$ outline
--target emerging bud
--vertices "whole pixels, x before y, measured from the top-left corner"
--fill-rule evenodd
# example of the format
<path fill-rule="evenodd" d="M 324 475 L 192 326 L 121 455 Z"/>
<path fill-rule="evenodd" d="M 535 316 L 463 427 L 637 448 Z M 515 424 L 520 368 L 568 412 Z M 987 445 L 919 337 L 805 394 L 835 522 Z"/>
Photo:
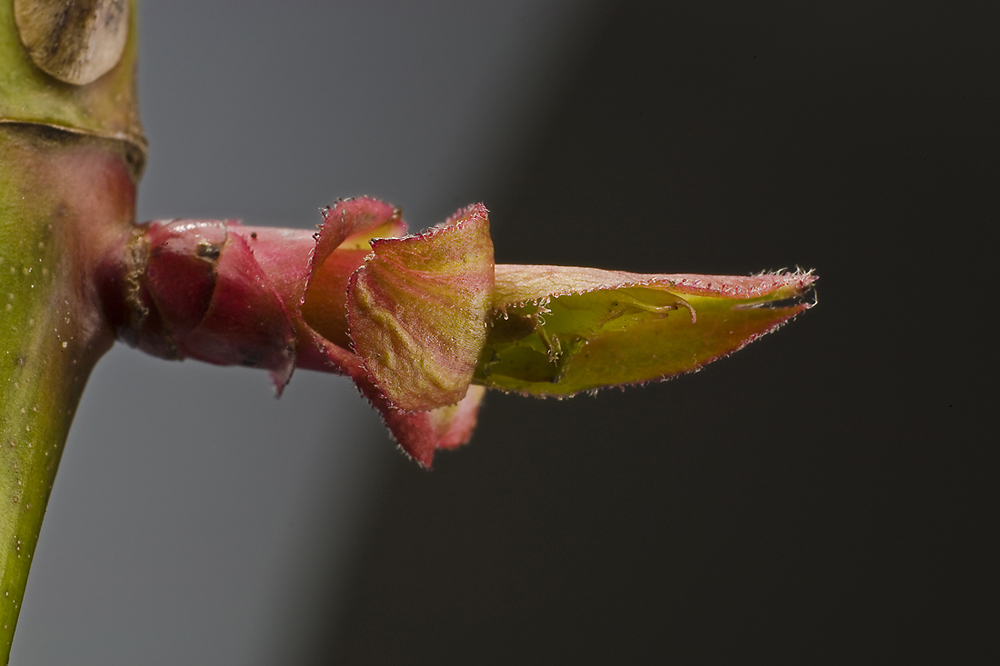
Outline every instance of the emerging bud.
<path fill-rule="evenodd" d="M 659 380 L 692 370 L 736 350 L 811 306 L 807 298 L 816 277 L 801 272 L 739 277 L 684 275 L 644 275 L 572 267 L 494 265 L 487 211 L 481 204 L 464 209 L 440 226 L 420 235 L 398 237 L 406 230 L 397 209 L 371 198 L 344 200 L 325 212 L 320 232 L 242 226 L 234 222 L 196 221 L 153 222 L 141 226 L 102 265 L 101 293 L 107 315 L 123 340 L 155 355 L 173 359 L 194 358 L 222 365 L 240 364 L 270 370 L 279 394 L 295 367 L 348 375 L 379 411 L 404 451 L 428 468 L 437 449 L 460 446 L 471 437 L 485 386 L 535 396 L 565 396 L 602 387 Z"/>

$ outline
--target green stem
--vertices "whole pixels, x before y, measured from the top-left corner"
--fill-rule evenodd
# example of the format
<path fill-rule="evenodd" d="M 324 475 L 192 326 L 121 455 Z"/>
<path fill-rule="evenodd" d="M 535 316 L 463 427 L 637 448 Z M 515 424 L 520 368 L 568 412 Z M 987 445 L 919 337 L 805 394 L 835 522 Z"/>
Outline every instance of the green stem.
<path fill-rule="evenodd" d="M 134 182 L 123 151 L 117 143 L 77 136 L 36 127 L 0 125 L 0 411 L 0 491 L 0 656 L 7 657 L 45 508 L 68 431 L 86 380 L 96 360 L 113 344 L 113 334 L 104 323 L 91 274 L 96 257 L 120 234 L 127 233 L 133 220 Z"/>
<path fill-rule="evenodd" d="M 42 521 L 66 437 L 87 378 L 98 358 L 113 344 L 114 335 L 103 318 L 93 274 L 97 261 L 134 223 L 135 188 L 146 150 L 135 104 L 135 5 L 131 1 L 121 20 L 128 23 L 127 40 L 119 60 L 83 86 L 65 82 L 42 70 L 29 51 L 32 39 L 19 32 L 14 13 L 32 11 L 43 17 L 55 4 L 41 0 L 0 0 L 0 129 L 0 663 L 7 662 Z M 74 39 L 72 23 L 61 19 L 55 26 L 57 43 L 68 44 Z"/>

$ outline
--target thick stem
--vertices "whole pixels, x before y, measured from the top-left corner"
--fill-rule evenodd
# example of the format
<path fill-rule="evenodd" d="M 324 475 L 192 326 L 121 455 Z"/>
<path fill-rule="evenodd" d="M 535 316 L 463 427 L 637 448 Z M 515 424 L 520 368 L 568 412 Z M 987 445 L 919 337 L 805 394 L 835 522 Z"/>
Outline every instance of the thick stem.
<path fill-rule="evenodd" d="M 113 333 L 102 321 L 91 274 L 96 258 L 133 223 L 135 185 L 122 144 L 29 125 L 0 125 L 0 411 L 0 605 L 0 658 L 7 660 L 40 527 L 66 437 L 86 380 L 96 360 L 112 345 Z"/>
<path fill-rule="evenodd" d="M 84 385 L 95 362 L 112 344 L 113 334 L 102 319 L 92 272 L 96 262 L 134 223 L 135 184 L 144 161 L 146 143 L 139 120 L 135 86 L 137 42 L 135 0 L 91 0 L 67 4 L 52 0 L 0 0 L 0 187 L 0 585 L 0 662 L 6 664 L 41 523 L 63 446 Z"/>

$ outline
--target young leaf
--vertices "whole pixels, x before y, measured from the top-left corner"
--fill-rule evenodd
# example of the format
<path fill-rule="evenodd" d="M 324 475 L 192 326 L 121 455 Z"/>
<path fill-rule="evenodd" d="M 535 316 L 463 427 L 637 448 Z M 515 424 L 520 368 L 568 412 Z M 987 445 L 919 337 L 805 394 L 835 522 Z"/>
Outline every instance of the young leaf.
<path fill-rule="evenodd" d="M 373 254 L 351 278 L 348 294 L 349 331 L 355 348 L 376 384 L 398 409 L 417 412 L 457 403 L 465 396 L 486 338 L 486 319 L 494 288 L 493 249 L 486 210 L 481 204 L 464 209 L 442 226 L 421 235 L 372 241 Z"/>
<path fill-rule="evenodd" d="M 807 273 L 762 274 L 750 277 L 686 275 L 645 275 L 574 267 L 497 265 L 490 331 L 474 379 L 487 387 L 539 396 L 565 396 L 602 387 L 660 380 L 694 370 L 740 348 L 811 306 L 806 298 L 816 277 Z"/>

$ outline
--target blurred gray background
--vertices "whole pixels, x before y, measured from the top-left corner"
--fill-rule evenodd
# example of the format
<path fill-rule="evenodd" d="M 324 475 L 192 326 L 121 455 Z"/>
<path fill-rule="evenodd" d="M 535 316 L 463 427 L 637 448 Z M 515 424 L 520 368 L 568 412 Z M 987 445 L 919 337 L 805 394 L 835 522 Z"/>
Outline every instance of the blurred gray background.
<path fill-rule="evenodd" d="M 859 662 L 972 662 L 994 646 L 996 600 L 991 504 L 995 475 L 978 422 L 996 407 L 973 378 L 984 371 L 981 304 L 962 300 L 991 282 L 977 253 L 998 216 L 1000 81 L 994 5 L 884 2 L 589 3 L 548 1 L 493 3 L 144 3 L 141 98 L 152 151 L 140 198 L 140 217 L 200 216 L 309 227 L 337 196 L 368 193 L 399 204 L 415 229 L 440 221 L 460 205 L 482 200 L 490 207 L 498 262 L 590 265 L 646 272 L 746 273 L 797 265 L 819 269 L 819 306 L 788 327 L 704 371 L 663 384 L 558 402 L 489 394 L 472 445 L 437 457 L 433 473 L 423 473 L 396 453 L 376 418 L 343 379 L 298 373 L 279 402 L 262 373 L 156 361 L 118 348 L 97 368 L 71 435 L 40 541 L 14 647 L 14 664 L 393 664 Z"/>
<path fill-rule="evenodd" d="M 292 664 L 310 654 L 309 643 L 337 631 L 337 591 L 359 556 L 359 526 L 370 520 L 370 502 L 384 482 L 385 466 L 398 455 L 379 419 L 345 379 L 299 372 L 279 402 L 265 373 L 187 363 L 164 363 L 119 345 L 98 365 L 77 415 L 51 500 L 20 620 L 12 662 L 26 664 Z M 253 224 L 311 227 L 322 221 L 318 209 L 342 196 L 369 194 L 397 204 L 415 231 L 442 221 L 458 208 L 483 198 L 482 184 L 501 178 L 532 140 L 532 131 L 553 103 L 552 91 L 598 21 L 599 3 L 562 0 L 517 0 L 501 2 L 288 2 L 217 0 L 141 3 L 140 101 L 151 154 L 140 188 L 139 219 L 171 217 L 238 218 Z"/>

